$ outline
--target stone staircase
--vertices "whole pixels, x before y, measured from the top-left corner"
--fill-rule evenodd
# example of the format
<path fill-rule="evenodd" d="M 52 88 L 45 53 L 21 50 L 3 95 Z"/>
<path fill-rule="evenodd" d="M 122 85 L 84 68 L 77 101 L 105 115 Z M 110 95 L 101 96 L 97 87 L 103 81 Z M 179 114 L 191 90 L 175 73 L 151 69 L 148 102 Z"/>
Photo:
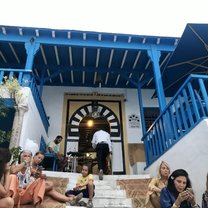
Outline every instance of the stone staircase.
<path fill-rule="evenodd" d="M 98 176 L 94 174 L 95 193 L 95 197 L 94 195 L 93 202 L 94 208 L 132 208 L 143 207 L 143 201 L 139 200 L 140 202 L 139 203 L 135 203 L 135 199 L 138 195 L 137 194 L 139 190 L 139 196 L 146 197 L 141 194 L 141 190 L 138 189 L 138 186 L 134 186 L 132 189 L 132 185 L 136 185 L 142 182 L 143 183 L 144 187 L 141 188 L 146 190 L 146 186 L 149 180 L 149 175 L 106 175 L 102 181 L 99 181 Z M 50 177 L 64 178 L 68 178 L 69 182 L 67 186 L 67 189 L 71 189 L 75 186 L 77 179 L 80 174 L 76 173 L 57 172 L 45 171 L 46 175 Z M 86 202 L 89 200 L 85 198 L 81 199 Z M 73 207 L 71 206 L 66 206 L 66 208 L 69 207 Z M 147 191 L 145 190 L 142 192 L 144 193 Z M 144 185 L 143 181 L 145 181 Z"/>

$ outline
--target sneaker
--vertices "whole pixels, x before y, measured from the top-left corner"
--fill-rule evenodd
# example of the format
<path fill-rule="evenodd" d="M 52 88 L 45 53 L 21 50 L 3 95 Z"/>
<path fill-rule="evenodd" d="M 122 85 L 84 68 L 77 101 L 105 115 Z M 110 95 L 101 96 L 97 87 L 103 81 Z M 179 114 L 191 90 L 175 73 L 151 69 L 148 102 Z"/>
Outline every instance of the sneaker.
<path fill-rule="evenodd" d="M 86 207 L 87 205 L 88 204 L 83 201 L 79 201 L 78 205 L 79 203 L 79 206 Z"/>
<path fill-rule="evenodd" d="M 93 208 L 93 204 L 92 201 L 89 200 L 87 204 L 87 208 Z"/>
<path fill-rule="evenodd" d="M 76 202 L 80 201 L 83 197 L 83 193 L 82 192 L 78 194 L 78 196 L 77 194 L 75 198 Z"/>
<path fill-rule="evenodd" d="M 69 204 L 73 206 L 77 205 L 79 201 L 83 198 L 83 193 L 80 193 L 74 197 L 72 201 L 68 202 L 71 203 Z"/>
<path fill-rule="evenodd" d="M 103 180 L 103 171 L 104 170 L 100 169 L 99 174 L 99 180 Z"/>

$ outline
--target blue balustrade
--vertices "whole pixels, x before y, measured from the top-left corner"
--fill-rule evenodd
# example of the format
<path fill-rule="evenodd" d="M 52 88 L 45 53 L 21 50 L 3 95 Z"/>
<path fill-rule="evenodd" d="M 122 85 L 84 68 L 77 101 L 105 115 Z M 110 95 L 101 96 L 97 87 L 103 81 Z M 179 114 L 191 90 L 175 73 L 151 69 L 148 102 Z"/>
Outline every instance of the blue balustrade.
<path fill-rule="evenodd" d="M 171 100 L 164 110 L 152 125 L 142 139 L 144 143 L 145 154 L 146 158 L 146 168 L 159 158 L 163 154 L 167 151 L 178 141 L 185 135 L 191 131 L 201 120 L 208 117 L 208 95 L 207 97 L 208 76 L 204 75 L 190 75 L 181 87 L 176 94 Z"/>
<path fill-rule="evenodd" d="M 37 85 L 35 80 L 30 70 L 9 69 L 8 69 L 0 69 L 0 83 L 2 83 L 5 76 L 10 77 L 14 77 L 18 79 L 18 83 L 22 86 L 26 86 L 30 87 L 36 106 L 38 110 L 46 132 L 48 132 L 49 124 L 47 116 L 41 99 L 39 93 Z M 28 77 L 30 78 L 28 81 Z M 27 77 L 27 79 L 24 78 Z"/>

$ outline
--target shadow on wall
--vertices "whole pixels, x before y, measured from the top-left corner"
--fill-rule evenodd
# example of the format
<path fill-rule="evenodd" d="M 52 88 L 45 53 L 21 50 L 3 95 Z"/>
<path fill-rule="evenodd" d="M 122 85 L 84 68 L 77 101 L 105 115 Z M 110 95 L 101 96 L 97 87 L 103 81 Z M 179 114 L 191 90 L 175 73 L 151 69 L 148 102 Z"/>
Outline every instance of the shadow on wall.
<path fill-rule="evenodd" d="M 145 162 L 145 158 L 144 145 L 142 144 L 128 144 L 129 150 L 129 156 L 130 164 L 133 165 L 137 162 Z"/>

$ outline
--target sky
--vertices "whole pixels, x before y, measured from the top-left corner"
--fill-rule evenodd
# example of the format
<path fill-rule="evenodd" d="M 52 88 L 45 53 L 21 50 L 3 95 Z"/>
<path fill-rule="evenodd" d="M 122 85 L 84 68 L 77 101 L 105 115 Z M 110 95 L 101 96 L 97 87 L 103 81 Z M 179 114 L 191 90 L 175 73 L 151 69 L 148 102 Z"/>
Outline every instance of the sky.
<path fill-rule="evenodd" d="M 31 27 L 57 29 L 62 29 L 88 31 L 103 32 L 118 33 L 144 35 L 156 36 L 181 37 L 187 23 L 208 23 L 208 16 L 207 12 L 208 4 L 208 0 L 32 0 L 5 0 L 1 2 L 0 25 L 14 26 Z"/>

